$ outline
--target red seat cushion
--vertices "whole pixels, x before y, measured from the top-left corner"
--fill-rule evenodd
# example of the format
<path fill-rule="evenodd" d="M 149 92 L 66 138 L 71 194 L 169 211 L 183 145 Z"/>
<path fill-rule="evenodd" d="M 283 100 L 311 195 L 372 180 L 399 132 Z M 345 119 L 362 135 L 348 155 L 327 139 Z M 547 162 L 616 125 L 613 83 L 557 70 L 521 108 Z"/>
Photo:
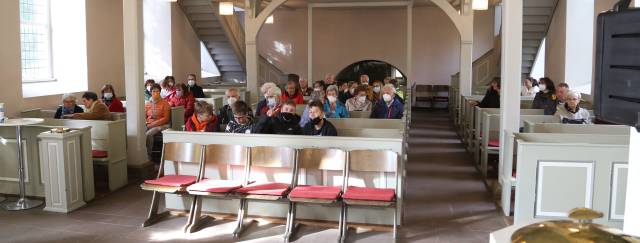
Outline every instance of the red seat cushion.
<path fill-rule="evenodd" d="M 320 199 L 335 200 L 340 196 L 341 188 L 336 186 L 311 186 L 303 185 L 295 187 L 289 194 L 289 197 L 294 198 L 303 198 Z"/>
<path fill-rule="evenodd" d="M 489 140 L 488 145 L 490 147 L 499 147 L 500 145 L 500 141 L 496 139 L 497 140 Z"/>
<path fill-rule="evenodd" d="M 283 183 L 268 182 L 266 183 L 255 183 L 235 190 L 235 192 L 247 194 L 260 195 L 265 195 L 284 196 L 287 191 L 289 187 L 289 184 Z"/>
<path fill-rule="evenodd" d="M 386 188 L 373 188 L 359 187 L 349 186 L 346 192 L 341 196 L 345 199 L 361 200 L 376 201 L 392 201 L 395 197 L 395 190 Z"/>
<path fill-rule="evenodd" d="M 92 150 L 92 157 L 95 158 L 104 158 L 108 157 L 108 155 L 107 151 L 101 150 Z"/>
<path fill-rule="evenodd" d="M 195 183 L 196 179 L 196 177 L 195 176 L 183 175 L 168 175 L 152 180 L 145 180 L 145 183 L 148 184 L 163 186 L 168 186 L 181 187 L 188 186 Z"/>
<path fill-rule="evenodd" d="M 204 179 L 199 182 L 189 186 L 187 190 L 193 191 L 197 191 L 217 193 L 226 193 L 242 187 L 242 182 L 238 181 L 226 180 Z"/>

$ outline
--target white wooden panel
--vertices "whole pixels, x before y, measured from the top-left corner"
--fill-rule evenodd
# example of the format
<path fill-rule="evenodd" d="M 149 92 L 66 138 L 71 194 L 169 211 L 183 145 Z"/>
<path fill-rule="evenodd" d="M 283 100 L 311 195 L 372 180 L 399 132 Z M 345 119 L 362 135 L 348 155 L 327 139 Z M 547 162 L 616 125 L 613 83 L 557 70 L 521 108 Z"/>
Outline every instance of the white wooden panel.
<path fill-rule="evenodd" d="M 612 171 L 611 192 L 610 219 L 615 220 L 624 220 L 625 205 L 627 188 L 628 168 L 628 164 L 626 163 L 615 162 L 613 165 Z"/>
<path fill-rule="evenodd" d="M 17 152 L 17 144 L 16 139 L 8 139 L 0 138 L 0 154 L 3 154 L 0 157 L 0 165 L 2 165 L 0 172 L 0 181 L 18 182 L 18 169 L 19 165 Z M 30 157 L 27 151 L 27 144 L 26 139 L 22 139 L 23 157 L 26 165 L 28 162 Z M 29 165 L 24 167 L 25 178 L 25 182 L 29 183 L 29 170 L 28 172 Z"/>
<path fill-rule="evenodd" d="M 563 162 L 543 161 L 539 161 L 538 166 L 538 170 L 536 196 L 536 216 L 566 217 L 568 211 L 574 208 L 581 207 L 591 208 L 592 204 L 593 182 L 594 175 L 593 172 L 593 162 L 579 161 Z"/>

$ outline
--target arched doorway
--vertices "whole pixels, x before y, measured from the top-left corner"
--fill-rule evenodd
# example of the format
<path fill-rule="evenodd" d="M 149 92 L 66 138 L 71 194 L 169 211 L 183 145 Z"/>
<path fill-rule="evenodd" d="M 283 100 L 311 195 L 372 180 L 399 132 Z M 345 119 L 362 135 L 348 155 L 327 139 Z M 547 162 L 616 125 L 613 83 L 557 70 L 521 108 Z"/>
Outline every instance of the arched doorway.
<path fill-rule="evenodd" d="M 386 62 L 378 60 L 363 60 L 351 64 L 344 68 L 336 75 L 335 79 L 340 83 L 351 81 L 359 82 L 359 76 L 366 73 L 369 77 L 370 82 L 373 82 L 375 80 L 383 81 L 385 77 L 390 77 L 395 78 L 400 86 L 406 85 L 406 75 L 395 66 Z"/>

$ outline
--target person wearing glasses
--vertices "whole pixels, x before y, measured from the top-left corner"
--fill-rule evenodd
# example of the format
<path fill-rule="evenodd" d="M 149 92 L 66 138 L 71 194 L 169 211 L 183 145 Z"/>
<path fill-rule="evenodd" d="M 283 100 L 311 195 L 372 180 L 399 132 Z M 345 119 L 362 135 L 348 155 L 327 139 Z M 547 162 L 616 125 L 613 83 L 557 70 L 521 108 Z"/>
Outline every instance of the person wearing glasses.
<path fill-rule="evenodd" d="M 563 105 L 559 105 L 556 112 L 554 116 L 558 117 L 561 122 L 565 124 L 591 124 L 590 113 L 585 109 L 580 107 L 579 105 L 581 97 L 580 93 L 573 91 L 568 91 L 564 98 L 565 102 Z"/>
<path fill-rule="evenodd" d="M 243 101 L 236 101 L 232 106 L 233 115 L 233 119 L 227 124 L 225 131 L 227 133 L 251 133 L 254 127 L 255 121 L 251 113 L 248 105 Z"/>

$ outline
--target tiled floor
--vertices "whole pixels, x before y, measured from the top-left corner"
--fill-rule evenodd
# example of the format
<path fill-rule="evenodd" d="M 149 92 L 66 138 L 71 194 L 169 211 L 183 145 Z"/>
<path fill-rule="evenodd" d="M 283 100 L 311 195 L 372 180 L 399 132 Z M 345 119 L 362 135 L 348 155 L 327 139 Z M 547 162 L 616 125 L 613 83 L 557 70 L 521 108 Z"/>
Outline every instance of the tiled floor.
<path fill-rule="evenodd" d="M 408 192 L 406 204 L 406 223 L 401 229 L 400 242 L 488 242 L 489 232 L 506 226 L 508 218 L 503 217 L 494 204 L 454 132 L 447 114 L 443 112 L 414 111 L 410 142 L 407 186 Z M 183 235 L 179 229 L 187 219 L 182 217 L 174 217 L 147 228 L 141 228 L 140 223 L 144 220 L 151 197 L 151 193 L 140 191 L 136 185 L 131 185 L 123 189 L 98 199 L 79 210 L 69 214 L 45 213 L 41 208 L 18 212 L 9 212 L 0 210 L 0 242 L 184 242 L 235 242 L 228 233 L 233 230 L 234 224 L 230 221 L 216 221 L 209 227 L 191 235 Z M 282 242 L 281 235 L 284 229 L 283 225 L 266 224 L 249 228 L 239 242 Z M 299 232 L 297 242 L 334 242 L 338 230 L 309 227 L 302 227 Z M 349 240 L 353 242 L 391 242 L 391 234 L 386 232 L 360 232 L 350 231 Z"/>

